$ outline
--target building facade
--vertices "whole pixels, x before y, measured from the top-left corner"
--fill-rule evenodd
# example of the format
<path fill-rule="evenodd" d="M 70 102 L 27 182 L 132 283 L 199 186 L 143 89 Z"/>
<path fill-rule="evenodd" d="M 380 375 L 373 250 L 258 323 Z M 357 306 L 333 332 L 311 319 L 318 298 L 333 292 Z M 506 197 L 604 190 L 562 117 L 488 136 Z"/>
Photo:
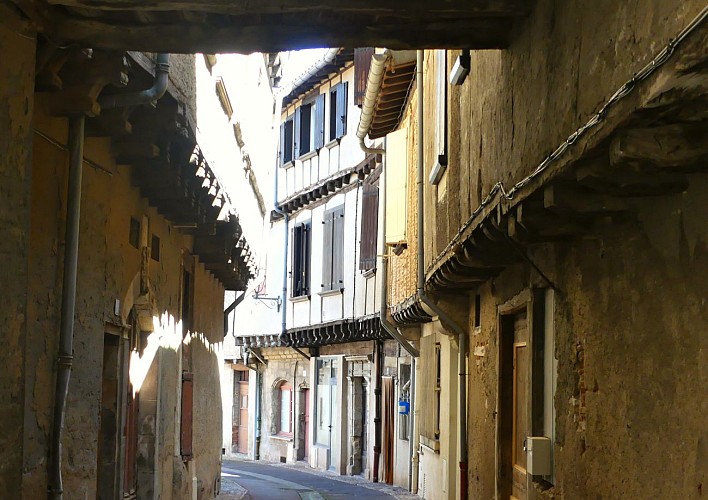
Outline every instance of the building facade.
<path fill-rule="evenodd" d="M 241 226 L 195 138 L 194 57 L 95 51 L 58 50 L 46 55 L 35 75 L 22 77 L 36 105 L 24 109 L 32 139 L 23 153 L 27 161 L 26 196 L 19 206 L 28 206 L 27 233 L 21 233 L 27 251 L 17 268 L 26 275 L 26 287 L 17 291 L 26 299 L 25 334 L 19 338 L 11 327 L 4 339 L 20 348 L 21 366 L 9 370 L 21 389 L 10 398 L 25 417 L 5 443 L 7 453 L 21 460 L 23 472 L 19 483 L 11 481 L 14 459 L 4 459 L 3 489 L 26 499 L 49 496 L 112 498 L 211 498 L 220 488 L 220 438 L 211 431 L 221 426 L 221 415 L 209 409 L 221 404 L 217 347 L 223 340 L 223 291 L 244 289 L 252 274 Z M 144 91 L 160 86 L 160 81 L 170 81 L 163 97 Z M 13 87 L 7 100 L 14 107 L 18 99 Z M 3 38 L 17 44 L 16 37 L 3 31 Z M 2 173 L 13 178 L 10 165 Z"/>
<path fill-rule="evenodd" d="M 705 267 L 705 202 L 705 118 L 699 110 L 705 104 L 705 8 L 697 3 L 670 4 L 655 2 L 636 11 L 619 4 L 601 12 L 591 7 L 572 9 L 538 1 L 507 50 L 497 51 L 423 51 L 417 70 L 420 77 L 394 125 L 377 129 L 392 97 L 386 85 L 388 73 L 372 101 L 371 139 L 386 133 L 386 170 L 409 173 L 401 195 L 409 221 L 385 239 L 401 256 L 390 256 L 389 309 L 393 322 L 406 327 L 420 349 L 414 426 L 419 440 L 417 492 L 426 498 L 550 498 L 699 496 L 705 483 L 706 459 L 702 444 L 706 426 L 694 402 L 706 384 L 699 359 L 705 350 L 704 336 L 694 333 L 707 323 L 699 305 L 705 286 L 693 278 Z M 401 203 L 386 204 L 386 218 L 400 221 Z M 676 442 L 670 459 L 658 458 L 660 443 Z M 384 57 L 389 71 L 400 62 L 401 53 L 390 52 Z M 418 267 L 423 266 L 422 283 L 413 278 Z"/>

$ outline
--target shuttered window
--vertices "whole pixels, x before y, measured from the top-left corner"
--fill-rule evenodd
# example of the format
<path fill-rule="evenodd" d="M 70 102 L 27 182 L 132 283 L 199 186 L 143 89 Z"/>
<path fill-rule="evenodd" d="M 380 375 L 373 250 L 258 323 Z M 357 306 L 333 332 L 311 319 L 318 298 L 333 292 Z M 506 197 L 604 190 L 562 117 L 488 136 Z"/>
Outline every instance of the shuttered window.
<path fill-rule="evenodd" d="M 280 148 L 279 150 L 280 164 L 283 165 L 293 160 L 294 127 L 294 117 L 290 115 L 285 122 L 281 124 L 280 131 Z"/>
<path fill-rule="evenodd" d="M 311 236 L 311 223 L 307 222 L 293 226 L 292 233 L 291 292 L 293 297 L 304 296 L 310 294 L 310 270 Z"/>
<path fill-rule="evenodd" d="M 355 78 L 354 105 L 359 106 L 363 104 L 366 92 L 366 88 L 372 57 L 375 51 L 373 47 L 367 48 L 357 48 L 354 52 Z"/>
<path fill-rule="evenodd" d="M 323 222 L 323 254 L 322 291 L 338 290 L 343 288 L 343 263 L 344 257 L 343 253 L 344 233 L 344 206 L 325 211 Z"/>
<path fill-rule="evenodd" d="M 421 406 L 420 411 L 419 430 L 422 444 L 437 450 L 439 436 L 440 388 L 440 345 L 436 343 L 436 335 L 429 335 L 420 338 L 420 355 L 422 375 L 419 380 L 422 399 L 426 403 Z"/>
<path fill-rule="evenodd" d="M 325 101 L 325 94 L 319 94 L 314 98 L 303 104 L 298 108 L 295 114 L 294 119 L 295 150 L 298 158 L 320 148 L 324 145 Z"/>
<path fill-rule="evenodd" d="M 362 221 L 360 245 L 360 255 L 359 270 L 365 270 L 375 269 L 376 264 L 378 226 L 378 204 L 379 196 L 378 179 L 377 181 L 364 183 L 362 199 Z"/>
<path fill-rule="evenodd" d="M 193 374 L 188 372 L 183 372 L 182 377 L 181 423 L 180 432 L 180 453 L 183 460 L 191 460 L 193 454 L 192 449 L 193 410 Z"/>
<path fill-rule="evenodd" d="M 329 140 L 331 141 L 340 138 L 346 134 L 347 108 L 347 100 L 348 82 L 343 82 L 336 85 L 330 90 L 329 99 L 330 103 L 329 126 Z"/>

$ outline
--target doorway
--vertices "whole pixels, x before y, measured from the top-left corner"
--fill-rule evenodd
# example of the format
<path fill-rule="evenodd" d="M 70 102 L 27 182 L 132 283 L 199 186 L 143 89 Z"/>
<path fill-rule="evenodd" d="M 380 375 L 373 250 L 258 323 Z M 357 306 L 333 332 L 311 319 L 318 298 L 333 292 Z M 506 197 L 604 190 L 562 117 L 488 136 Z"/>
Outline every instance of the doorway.
<path fill-rule="evenodd" d="M 304 452 L 303 458 L 306 462 L 309 460 L 310 450 L 310 442 L 311 444 L 310 435 L 309 425 L 310 419 L 310 389 L 303 389 L 302 392 L 303 396 L 304 408 L 303 430 L 304 440 L 304 444 L 303 448 Z"/>
<path fill-rule="evenodd" d="M 528 496 L 527 486 L 526 455 L 525 442 L 530 430 L 528 426 L 529 392 L 529 369 L 530 363 L 528 314 L 525 305 L 521 308 L 501 316 L 500 363 L 500 396 L 499 460 L 500 490 L 501 498 L 510 498 L 518 500 L 526 500 Z"/>

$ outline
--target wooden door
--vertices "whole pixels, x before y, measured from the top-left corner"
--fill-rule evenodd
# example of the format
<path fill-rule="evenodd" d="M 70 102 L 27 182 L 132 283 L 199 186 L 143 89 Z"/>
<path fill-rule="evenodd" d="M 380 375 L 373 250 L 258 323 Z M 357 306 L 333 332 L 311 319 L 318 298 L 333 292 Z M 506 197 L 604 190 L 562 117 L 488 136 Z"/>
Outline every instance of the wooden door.
<path fill-rule="evenodd" d="M 522 500 L 527 498 L 527 485 L 525 441 L 528 435 L 528 412 L 529 396 L 528 391 L 529 361 L 527 316 L 524 312 L 515 315 L 514 328 L 513 359 L 513 371 L 514 375 L 513 386 L 513 400 L 512 475 L 513 479 L 512 488 L 512 497 Z"/>
<path fill-rule="evenodd" d="M 248 453 L 248 408 L 249 402 L 248 385 L 248 381 L 239 381 L 238 383 L 240 387 L 239 417 L 238 436 L 238 452 L 244 454 Z"/>
<path fill-rule="evenodd" d="M 527 318 L 526 310 L 507 315 L 502 318 L 501 372 L 500 401 L 501 405 L 500 426 L 500 497 L 518 500 L 527 500 L 527 482 L 525 442 L 530 430 L 528 426 L 529 390 L 529 371 L 530 363 Z"/>

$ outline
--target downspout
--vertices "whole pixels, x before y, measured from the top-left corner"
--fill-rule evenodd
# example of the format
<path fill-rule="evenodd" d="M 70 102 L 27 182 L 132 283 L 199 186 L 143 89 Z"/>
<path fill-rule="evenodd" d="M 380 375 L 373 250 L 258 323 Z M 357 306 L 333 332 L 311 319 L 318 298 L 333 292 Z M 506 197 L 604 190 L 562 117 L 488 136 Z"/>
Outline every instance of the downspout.
<path fill-rule="evenodd" d="M 167 88 L 169 80 L 169 65 L 170 54 L 161 53 L 157 55 L 155 63 L 155 75 L 153 85 L 148 89 L 131 93 L 121 94 L 116 94 L 99 97 L 99 104 L 102 110 L 123 107 L 133 106 L 147 103 L 155 101 L 161 98 L 164 94 Z"/>
<path fill-rule="evenodd" d="M 424 147 L 423 121 L 424 117 L 423 108 L 423 51 L 418 49 L 417 56 L 416 78 L 417 98 L 417 121 L 418 125 L 417 134 L 417 173 L 418 237 L 417 260 L 418 280 L 417 293 L 422 303 L 426 305 L 443 322 L 449 325 L 456 332 L 458 339 L 459 394 L 458 409 L 458 417 L 460 426 L 459 439 L 459 447 L 460 499 L 467 500 L 467 435 L 466 412 L 466 364 L 467 336 L 465 331 L 446 313 L 433 302 L 425 293 L 424 250 L 424 191 L 423 187 Z"/>
<path fill-rule="evenodd" d="M 368 147 L 365 143 L 365 138 L 369 131 L 375 112 L 375 105 L 381 86 L 385 72 L 387 63 L 390 58 L 390 52 L 387 48 L 382 54 L 373 54 L 366 87 L 366 93 L 364 99 L 359 123 L 356 134 L 359 141 L 360 148 L 367 154 L 385 154 L 385 148 L 376 148 Z"/>
<path fill-rule="evenodd" d="M 382 423 L 381 419 L 382 407 L 382 354 L 383 349 L 381 340 L 375 340 L 375 365 L 376 373 L 374 393 L 375 395 L 375 414 L 374 423 L 375 427 L 374 438 L 374 455 L 373 474 L 372 481 L 375 483 L 379 482 L 379 466 L 381 450 L 382 436 Z"/>
<path fill-rule="evenodd" d="M 70 165 L 69 170 L 65 240 L 65 250 L 63 276 L 60 332 L 59 339 L 59 349 L 52 429 L 52 439 L 50 447 L 50 463 L 48 493 L 50 499 L 63 499 L 62 466 L 62 440 L 66 402 L 73 360 L 73 340 L 79 241 L 81 193 L 85 116 L 81 115 L 69 118 L 69 132 L 68 143 Z"/>

